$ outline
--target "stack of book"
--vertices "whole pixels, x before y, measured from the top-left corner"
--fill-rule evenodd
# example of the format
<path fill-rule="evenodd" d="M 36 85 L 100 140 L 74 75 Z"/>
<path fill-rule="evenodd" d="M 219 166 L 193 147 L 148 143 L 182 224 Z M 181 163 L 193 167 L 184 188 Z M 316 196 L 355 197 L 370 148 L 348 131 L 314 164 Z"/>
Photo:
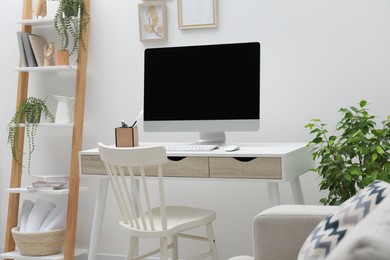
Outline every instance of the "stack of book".
<path fill-rule="evenodd" d="M 32 185 L 27 187 L 28 190 L 57 190 L 67 188 L 67 185 L 69 181 L 69 176 L 34 176 L 33 178 L 34 180 L 32 184 Z"/>
<path fill-rule="evenodd" d="M 17 32 L 17 34 L 20 56 L 20 67 L 31 67 L 44 66 L 45 52 L 45 45 L 47 45 L 47 40 L 42 36 L 30 33 L 24 32 Z"/>

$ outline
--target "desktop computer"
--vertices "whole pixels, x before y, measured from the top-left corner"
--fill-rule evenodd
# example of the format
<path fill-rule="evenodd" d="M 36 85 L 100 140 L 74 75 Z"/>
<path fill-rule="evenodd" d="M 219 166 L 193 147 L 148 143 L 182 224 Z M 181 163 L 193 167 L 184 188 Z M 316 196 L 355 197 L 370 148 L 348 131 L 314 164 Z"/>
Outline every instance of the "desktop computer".
<path fill-rule="evenodd" d="M 260 120 L 260 42 L 243 42 L 241 43 L 232 43 L 186 46 L 151 48 L 146 49 L 144 55 L 144 105 L 143 110 L 144 132 L 199 132 L 199 144 L 222 144 L 226 142 L 225 131 L 259 131 Z"/>

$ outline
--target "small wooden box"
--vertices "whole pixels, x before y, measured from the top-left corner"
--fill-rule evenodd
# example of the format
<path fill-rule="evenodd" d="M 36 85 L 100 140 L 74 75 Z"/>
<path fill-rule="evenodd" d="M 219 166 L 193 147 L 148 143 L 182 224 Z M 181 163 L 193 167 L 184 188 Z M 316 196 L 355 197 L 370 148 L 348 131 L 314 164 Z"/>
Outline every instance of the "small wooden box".
<path fill-rule="evenodd" d="M 115 128 L 115 141 L 116 147 L 133 147 L 138 146 L 138 128 L 136 127 L 122 128 L 118 127 L 120 128 Z"/>

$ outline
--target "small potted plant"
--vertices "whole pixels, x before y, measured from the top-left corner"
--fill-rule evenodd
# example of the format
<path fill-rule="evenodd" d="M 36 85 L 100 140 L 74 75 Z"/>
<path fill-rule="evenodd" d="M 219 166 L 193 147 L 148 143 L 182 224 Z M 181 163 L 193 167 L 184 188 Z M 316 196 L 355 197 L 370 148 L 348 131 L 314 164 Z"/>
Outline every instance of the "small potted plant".
<path fill-rule="evenodd" d="M 38 98 L 32 97 L 28 97 L 23 103 L 19 105 L 14 115 L 9 123 L 7 127 L 8 131 L 8 143 L 10 144 L 13 158 L 14 158 L 15 162 L 22 166 L 22 158 L 23 153 L 19 149 L 19 130 L 20 124 L 25 124 L 26 134 L 28 141 L 28 173 L 30 173 L 31 155 L 35 148 L 35 142 L 34 137 L 36 133 L 37 127 L 40 120 L 42 113 L 44 117 L 50 120 L 50 122 L 54 122 L 54 116 L 49 110 L 46 104 L 46 101 Z"/>
<path fill-rule="evenodd" d="M 80 41 L 83 45 L 83 34 L 87 28 L 89 21 L 89 16 L 84 0 L 60 0 L 59 5 L 56 13 L 54 19 L 54 27 L 56 31 L 59 35 L 61 39 L 61 43 L 60 47 L 56 52 L 56 61 L 57 65 L 69 65 L 69 56 L 73 54 L 78 52 Z M 71 36 L 73 39 L 71 48 L 70 49 L 71 40 Z"/>
<path fill-rule="evenodd" d="M 311 153 L 312 158 L 318 161 L 317 167 L 312 170 L 318 173 L 322 178 L 320 185 L 320 190 L 329 190 L 328 198 L 323 198 L 319 201 L 325 205 L 339 205 L 348 199 L 375 180 L 378 179 L 390 182 L 390 117 L 388 116 L 386 120 L 382 122 L 382 127 L 376 127 L 376 117 L 370 114 L 367 107 L 368 105 L 367 101 L 363 100 L 359 102 L 359 107 L 341 108 L 339 111 L 343 116 L 336 126 L 336 130 L 334 134 L 329 134 L 325 124 L 319 119 L 312 119 L 306 126 L 315 137 L 307 144 L 314 147 Z"/>

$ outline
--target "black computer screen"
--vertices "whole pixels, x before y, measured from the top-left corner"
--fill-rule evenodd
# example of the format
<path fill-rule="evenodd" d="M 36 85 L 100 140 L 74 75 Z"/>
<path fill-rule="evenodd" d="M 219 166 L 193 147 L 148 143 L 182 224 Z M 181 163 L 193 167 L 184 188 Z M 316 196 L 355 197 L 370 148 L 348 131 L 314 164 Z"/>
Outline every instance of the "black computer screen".
<path fill-rule="evenodd" d="M 217 120 L 248 120 L 260 118 L 260 44 L 256 42 L 247 42 L 243 43 L 237 43 L 174 47 L 150 48 L 145 50 L 144 71 L 144 121 Z"/>

